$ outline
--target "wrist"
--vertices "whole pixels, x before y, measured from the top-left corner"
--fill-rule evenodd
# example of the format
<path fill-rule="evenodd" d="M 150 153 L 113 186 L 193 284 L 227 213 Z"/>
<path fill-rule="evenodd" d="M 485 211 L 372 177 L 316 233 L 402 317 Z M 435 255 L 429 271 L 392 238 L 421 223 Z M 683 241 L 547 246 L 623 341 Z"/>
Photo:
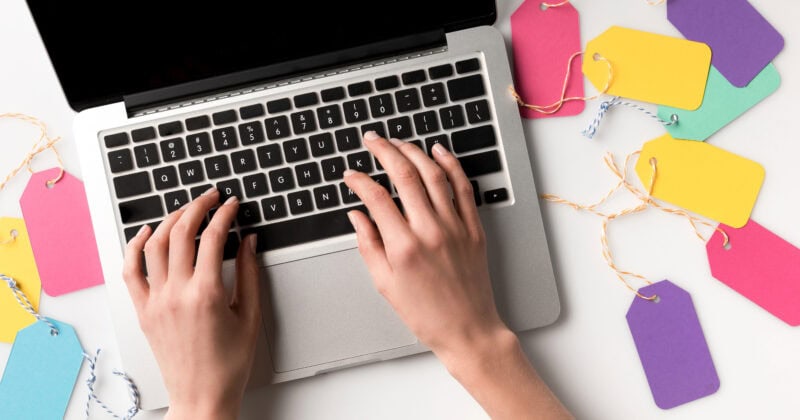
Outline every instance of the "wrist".
<path fill-rule="evenodd" d="M 234 420 L 238 417 L 239 409 L 239 402 L 232 404 L 223 404 L 194 402 L 196 403 L 175 403 L 170 405 L 165 418 L 167 420 Z"/>
<path fill-rule="evenodd" d="M 498 364 L 515 358 L 521 350 L 517 336 L 501 322 L 491 328 L 482 332 L 466 336 L 446 348 L 440 349 L 434 349 L 434 352 L 455 379 L 464 384 L 496 371 Z"/>

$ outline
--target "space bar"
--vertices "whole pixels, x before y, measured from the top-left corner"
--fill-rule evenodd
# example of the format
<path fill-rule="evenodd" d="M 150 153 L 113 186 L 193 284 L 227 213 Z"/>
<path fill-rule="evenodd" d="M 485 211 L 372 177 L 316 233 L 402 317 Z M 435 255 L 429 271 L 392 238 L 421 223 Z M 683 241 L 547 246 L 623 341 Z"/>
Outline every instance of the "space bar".
<path fill-rule="evenodd" d="M 271 224 L 251 229 L 242 230 L 242 238 L 253 233 L 257 234 L 257 252 L 264 252 L 347 234 L 355 232 L 347 216 L 347 212 L 354 210 L 366 211 L 365 206 L 357 206 L 328 212 Z"/>

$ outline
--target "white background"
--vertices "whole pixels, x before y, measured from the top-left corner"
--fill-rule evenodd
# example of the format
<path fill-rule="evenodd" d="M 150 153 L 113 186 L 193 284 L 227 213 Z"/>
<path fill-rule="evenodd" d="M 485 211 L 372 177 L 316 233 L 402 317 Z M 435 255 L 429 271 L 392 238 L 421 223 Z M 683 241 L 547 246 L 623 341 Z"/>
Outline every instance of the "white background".
<path fill-rule="evenodd" d="M 633 295 L 620 285 L 601 257 L 599 241 L 600 219 L 551 204 L 542 205 L 562 298 L 563 312 L 557 324 L 520 336 L 525 349 L 542 376 L 574 414 L 584 419 L 659 418 L 770 418 L 797 418 L 800 412 L 800 330 L 786 325 L 711 277 L 703 243 L 694 236 L 685 220 L 652 210 L 611 224 L 611 243 L 620 265 L 656 280 L 667 278 L 691 292 L 721 380 L 721 389 L 714 395 L 664 412 L 653 402 L 624 317 Z M 359 367 L 314 378 L 252 391 L 246 396 L 242 418 L 324 419 L 475 419 L 486 418 L 481 409 L 430 353 L 400 360 Z M 800 3 L 785 0 L 751 1 L 785 37 L 787 46 L 774 62 L 784 79 L 779 91 L 711 138 L 711 143 L 764 164 L 768 173 L 752 218 L 794 244 L 800 244 L 800 188 L 800 139 L 797 130 L 796 96 L 800 89 L 800 51 L 793 42 L 799 39 Z M 636 111 L 619 107 L 611 111 L 593 142 L 579 134 L 592 118 L 599 103 L 593 101 L 580 116 L 526 122 L 526 130 L 540 192 L 555 193 L 586 202 L 600 198 L 615 181 L 600 161 L 607 150 L 623 157 L 665 130 Z M 50 133 L 65 138 L 58 146 L 71 173 L 81 175 L 70 127 L 74 113 L 68 106 L 23 0 L 2 0 L 0 8 L 0 112 L 26 112 L 48 122 Z M 98 389 L 102 397 L 123 413 L 129 403 L 124 388 L 109 373 L 118 366 L 117 351 L 103 286 L 55 298 L 42 296 L 41 313 L 74 325 L 86 350 L 102 348 Z M 666 19 L 665 6 L 648 6 L 644 0 L 574 0 L 580 13 L 583 44 L 614 24 L 676 36 L 681 36 Z M 22 160 L 36 134 L 21 124 L 0 120 L 0 176 Z M 0 193 L 0 215 L 21 217 L 17 201 L 28 178 L 24 173 Z M 66 417 L 81 418 L 86 393 L 83 369 Z M 500 0 L 498 26 L 510 41 L 509 16 L 522 2 Z M 0 370 L 4 365 L 11 346 L 0 343 Z M 54 165 L 49 155 L 36 161 L 39 170 Z M 141 419 L 161 418 L 163 412 L 140 414 Z M 632 204 L 629 198 L 621 198 L 619 206 Z M 106 418 L 94 406 L 93 417 Z"/>

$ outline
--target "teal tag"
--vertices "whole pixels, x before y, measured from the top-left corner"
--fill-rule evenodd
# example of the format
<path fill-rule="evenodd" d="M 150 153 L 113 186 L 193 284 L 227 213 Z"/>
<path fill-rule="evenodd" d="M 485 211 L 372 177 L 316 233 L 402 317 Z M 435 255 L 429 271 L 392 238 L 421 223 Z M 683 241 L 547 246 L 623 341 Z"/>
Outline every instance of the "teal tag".
<path fill-rule="evenodd" d="M 715 67 L 711 67 L 702 106 L 694 111 L 690 111 L 664 106 L 658 106 L 658 116 L 665 121 L 670 121 L 673 114 L 677 115 L 679 119 L 677 124 L 666 127 L 673 138 L 703 141 L 777 90 L 781 81 L 780 76 L 773 64 L 769 64 L 766 68 L 759 73 L 746 87 L 738 88 L 731 84 Z"/>
<path fill-rule="evenodd" d="M 58 335 L 52 335 L 50 326 L 40 320 L 17 333 L 0 385 L 0 419 L 56 419 L 63 418 L 84 358 L 83 351 L 74 329 L 71 326 L 49 319 L 59 330 Z"/>

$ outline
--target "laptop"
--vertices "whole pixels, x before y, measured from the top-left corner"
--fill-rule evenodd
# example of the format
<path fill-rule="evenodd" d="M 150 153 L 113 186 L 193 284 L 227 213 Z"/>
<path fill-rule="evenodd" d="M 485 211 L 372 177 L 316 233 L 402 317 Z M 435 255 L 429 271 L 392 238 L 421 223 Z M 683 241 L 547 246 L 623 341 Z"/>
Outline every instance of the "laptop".
<path fill-rule="evenodd" d="M 279 2 L 257 1 L 195 2 L 141 0 L 134 2 L 27 0 L 68 102 L 77 113 L 74 134 L 107 288 L 111 314 L 124 369 L 139 386 L 143 409 L 156 409 L 169 404 L 163 381 L 121 277 L 124 245 L 144 223 L 156 227 L 162 218 L 214 185 L 221 191 L 221 200 L 236 194 L 242 203 L 225 248 L 224 277 L 230 287 L 234 256 L 243 236 L 257 233 L 265 314 L 251 385 L 288 381 L 427 351 L 374 289 L 345 213 L 363 204 L 342 182 L 342 172 L 348 168 L 366 172 L 393 193 L 392 182 L 362 144 L 362 134 L 370 130 L 415 144 L 427 152 L 438 142 L 455 153 L 475 187 L 475 197 L 487 235 L 492 280 L 500 316 L 517 332 L 552 324 L 558 317 L 560 306 L 527 149 L 517 106 L 507 91 L 512 81 L 504 39 L 493 25 L 497 9 L 494 0 L 414 0 L 376 5 L 373 1 L 321 2 Z"/>

